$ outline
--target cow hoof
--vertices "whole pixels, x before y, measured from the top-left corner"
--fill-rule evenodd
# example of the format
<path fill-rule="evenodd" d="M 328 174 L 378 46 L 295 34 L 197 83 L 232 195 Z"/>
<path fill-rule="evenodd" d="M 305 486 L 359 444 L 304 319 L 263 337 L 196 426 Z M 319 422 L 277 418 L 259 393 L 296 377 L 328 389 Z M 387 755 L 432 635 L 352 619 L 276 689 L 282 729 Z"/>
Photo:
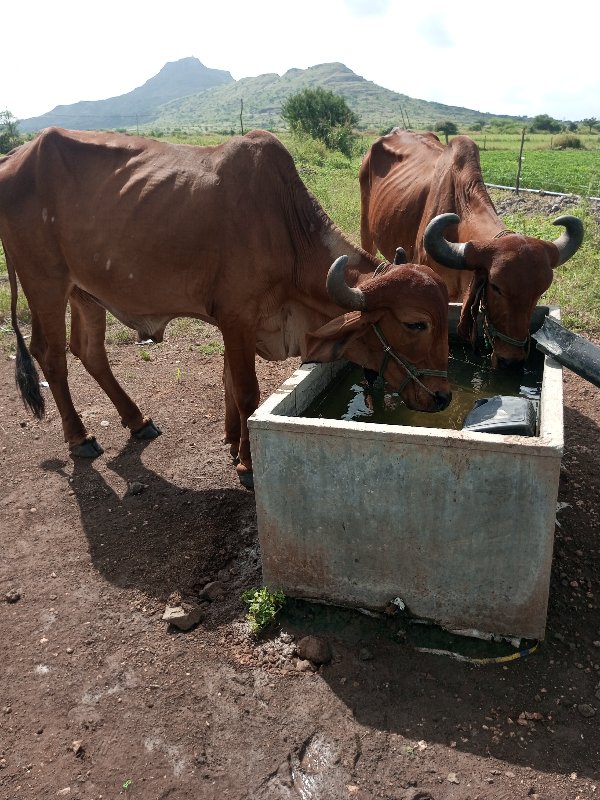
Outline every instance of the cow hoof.
<path fill-rule="evenodd" d="M 253 473 L 250 471 L 238 472 L 238 477 L 241 484 L 248 490 L 253 491 L 254 487 Z"/>
<path fill-rule="evenodd" d="M 85 458 L 92 459 L 96 458 L 104 453 L 103 449 L 97 441 L 95 437 L 91 437 L 80 444 L 70 448 L 71 455 L 80 458 Z"/>
<path fill-rule="evenodd" d="M 162 434 L 161 429 L 156 426 L 150 418 L 148 422 L 135 432 L 132 432 L 132 436 L 139 440 L 153 440 Z"/>

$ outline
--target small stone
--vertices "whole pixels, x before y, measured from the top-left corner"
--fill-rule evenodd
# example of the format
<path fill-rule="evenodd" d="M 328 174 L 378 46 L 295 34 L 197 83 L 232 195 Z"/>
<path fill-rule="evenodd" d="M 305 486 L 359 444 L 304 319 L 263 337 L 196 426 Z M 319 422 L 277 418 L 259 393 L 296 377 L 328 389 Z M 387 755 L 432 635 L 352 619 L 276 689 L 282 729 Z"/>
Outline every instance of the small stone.
<path fill-rule="evenodd" d="M 457 774 L 452 772 L 453 773 L 449 773 L 447 777 L 447 781 L 454 784 L 459 784 L 459 780 Z"/>
<path fill-rule="evenodd" d="M 58 796 L 66 796 L 70 795 L 71 791 L 71 787 L 65 787 L 65 788 L 58 790 L 57 793 Z"/>
<path fill-rule="evenodd" d="M 10 589 L 5 595 L 5 599 L 7 603 L 16 603 L 21 599 L 21 595 L 19 591 L 15 589 Z"/>
<path fill-rule="evenodd" d="M 297 649 L 298 654 L 301 659 L 307 659 L 316 664 L 325 664 L 330 662 L 332 657 L 331 647 L 328 641 L 319 637 L 310 635 L 304 637 L 298 642 Z"/>
<path fill-rule="evenodd" d="M 147 484 L 142 483 L 138 481 L 133 481 L 128 484 L 128 490 L 127 494 L 131 495 L 135 495 L 140 494 L 147 488 L 148 488 Z"/>
<path fill-rule="evenodd" d="M 105 428 L 109 427 L 110 424 L 109 421 L 103 420 L 100 422 L 100 426 Z"/>
<path fill-rule="evenodd" d="M 578 704 L 577 709 L 578 711 L 583 717 L 588 718 L 594 717 L 596 714 L 596 709 L 588 703 Z"/>
<path fill-rule="evenodd" d="M 76 756 L 82 756 L 84 752 L 84 749 L 82 740 L 74 740 L 72 743 L 71 748 Z"/>
<path fill-rule="evenodd" d="M 4 758 L 0 758 L 0 769 L 5 769 L 7 765 L 6 759 Z"/>
<path fill-rule="evenodd" d="M 373 654 L 369 649 L 369 648 L 364 647 L 360 649 L 359 654 L 359 659 L 364 661 L 368 660 L 372 660 L 374 658 Z"/>
<path fill-rule="evenodd" d="M 189 630 L 201 621 L 202 617 L 202 611 L 199 606 L 188 605 L 185 609 L 183 606 L 167 606 L 161 620 L 165 621 L 183 631 Z"/>
<path fill-rule="evenodd" d="M 74 651 L 72 647 L 67 647 L 66 649 L 66 653 L 68 654 L 72 654 Z"/>
<path fill-rule="evenodd" d="M 306 672 L 312 670 L 312 666 L 311 662 L 307 659 L 303 659 L 299 658 L 296 662 L 296 670 L 300 672 Z"/>
<path fill-rule="evenodd" d="M 201 591 L 199 596 L 211 602 L 223 599 L 225 592 L 225 588 L 222 582 L 217 580 L 207 583 Z"/>

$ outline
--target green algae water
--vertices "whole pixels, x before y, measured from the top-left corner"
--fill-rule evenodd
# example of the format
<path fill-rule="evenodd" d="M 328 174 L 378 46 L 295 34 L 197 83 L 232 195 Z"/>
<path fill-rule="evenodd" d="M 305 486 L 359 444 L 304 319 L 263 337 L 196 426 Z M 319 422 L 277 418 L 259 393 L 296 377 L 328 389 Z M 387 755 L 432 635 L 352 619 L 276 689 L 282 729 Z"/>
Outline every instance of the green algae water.
<path fill-rule="evenodd" d="M 448 373 L 452 391 L 452 401 L 446 410 L 434 413 L 419 412 L 408 409 L 397 394 L 375 390 L 370 390 L 361 367 L 351 364 L 338 375 L 333 383 L 311 403 L 301 416 L 394 425 L 415 426 L 458 430 L 462 429 L 465 418 L 479 399 L 492 397 L 496 395 L 523 396 L 535 402 L 540 400 L 544 355 L 533 348 L 523 367 L 512 370 L 492 370 L 488 356 L 475 355 L 468 344 L 451 343 Z"/>

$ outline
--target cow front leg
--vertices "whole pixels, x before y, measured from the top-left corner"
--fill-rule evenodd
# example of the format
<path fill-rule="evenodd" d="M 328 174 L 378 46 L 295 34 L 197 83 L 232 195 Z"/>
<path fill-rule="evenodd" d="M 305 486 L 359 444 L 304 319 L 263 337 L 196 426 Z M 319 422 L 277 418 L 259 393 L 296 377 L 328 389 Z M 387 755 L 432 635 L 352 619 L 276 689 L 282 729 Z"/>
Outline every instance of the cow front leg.
<path fill-rule="evenodd" d="M 239 417 L 239 436 L 237 472 L 240 482 L 248 488 L 253 488 L 252 465 L 247 419 L 257 409 L 260 399 L 259 388 L 255 370 L 255 354 L 256 348 L 254 331 L 238 319 L 234 323 L 221 327 L 227 357 L 226 366 L 232 394 Z M 230 415 L 231 432 L 237 430 L 233 421 L 233 408 L 231 404 Z"/>
<path fill-rule="evenodd" d="M 148 417 L 143 416 L 139 408 L 117 381 L 111 369 L 105 349 L 106 311 L 82 290 L 75 288 L 70 296 L 71 318 L 70 351 L 79 358 L 87 371 L 96 381 L 113 403 L 121 418 L 122 425 L 130 430 L 133 436 L 139 439 L 154 439 L 162 432 Z"/>

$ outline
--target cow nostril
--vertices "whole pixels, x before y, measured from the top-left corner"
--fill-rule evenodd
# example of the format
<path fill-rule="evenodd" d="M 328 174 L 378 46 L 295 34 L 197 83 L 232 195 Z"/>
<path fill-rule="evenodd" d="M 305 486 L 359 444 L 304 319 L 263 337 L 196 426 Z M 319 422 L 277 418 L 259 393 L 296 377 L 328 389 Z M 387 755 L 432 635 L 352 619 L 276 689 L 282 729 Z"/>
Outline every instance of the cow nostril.
<path fill-rule="evenodd" d="M 436 410 L 441 411 L 445 410 L 449 405 L 452 399 L 452 392 L 436 392 L 434 397 L 435 401 Z"/>

